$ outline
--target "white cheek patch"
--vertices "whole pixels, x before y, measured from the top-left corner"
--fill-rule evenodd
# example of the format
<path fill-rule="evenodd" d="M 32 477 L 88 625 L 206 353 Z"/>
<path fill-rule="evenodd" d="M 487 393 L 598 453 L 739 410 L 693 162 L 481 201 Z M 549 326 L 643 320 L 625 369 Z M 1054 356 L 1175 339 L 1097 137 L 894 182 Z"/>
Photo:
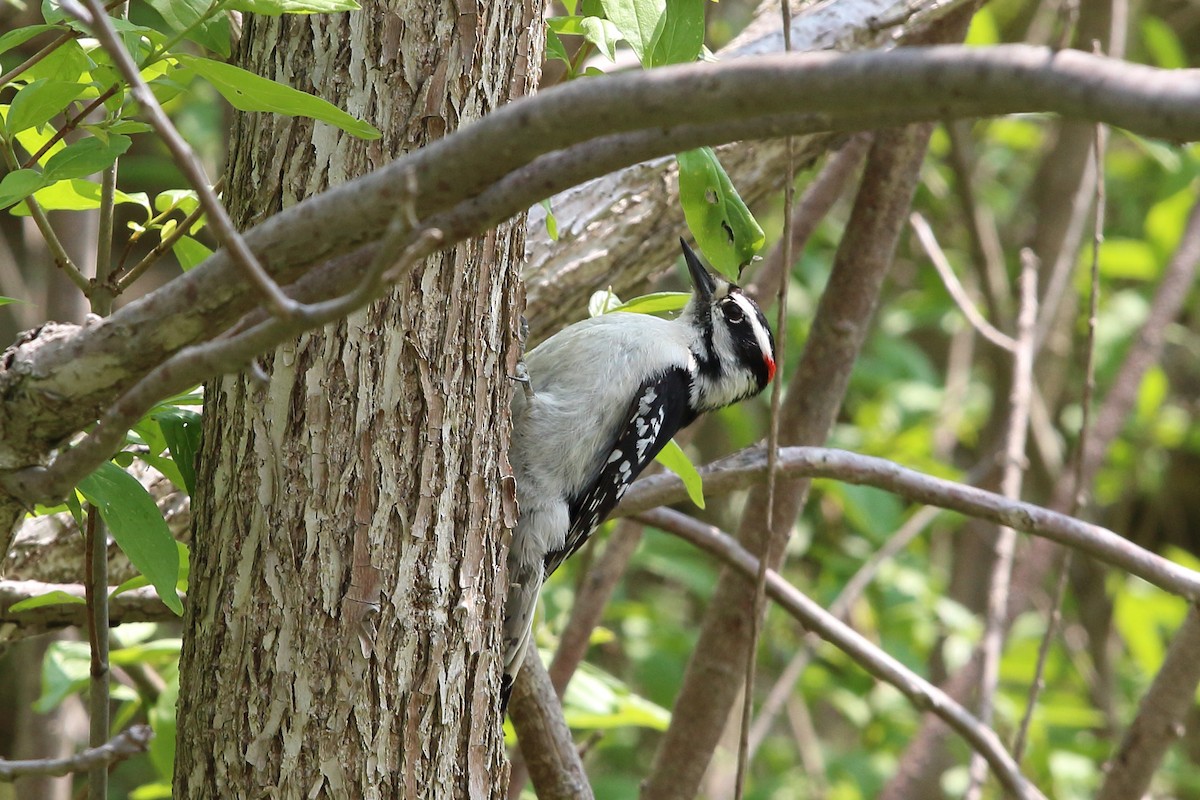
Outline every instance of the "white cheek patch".
<path fill-rule="evenodd" d="M 764 356 L 774 357 L 768 333 L 759 320 L 759 312 L 750 299 L 740 293 L 735 293 L 731 298 L 742 310 L 753 331 L 758 345 Z"/>

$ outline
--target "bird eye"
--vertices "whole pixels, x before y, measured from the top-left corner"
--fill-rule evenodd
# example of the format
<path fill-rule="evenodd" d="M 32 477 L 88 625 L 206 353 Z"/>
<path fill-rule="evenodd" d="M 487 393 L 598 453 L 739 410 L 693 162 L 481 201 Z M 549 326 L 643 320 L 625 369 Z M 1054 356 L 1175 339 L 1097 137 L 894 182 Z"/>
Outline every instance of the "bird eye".
<path fill-rule="evenodd" d="M 736 303 L 726 303 L 725 315 L 729 322 L 737 324 L 742 321 L 745 316 L 741 307 Z"/>

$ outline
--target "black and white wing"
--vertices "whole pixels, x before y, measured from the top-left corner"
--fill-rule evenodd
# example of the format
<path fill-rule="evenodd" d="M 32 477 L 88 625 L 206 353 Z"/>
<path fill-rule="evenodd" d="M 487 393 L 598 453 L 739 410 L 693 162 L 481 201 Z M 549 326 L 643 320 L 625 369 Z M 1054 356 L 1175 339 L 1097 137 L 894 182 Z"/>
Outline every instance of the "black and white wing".
<path fill-rule="evenodd" d="M 623 424 L 607 450 L 607 454 L 595 476 L 568 504 L 570 525 L 563 547 L 546 554 L 544 576 L 548 577 L 585 542 L 592 532 L 616 506 L 628 487 L 675 434 L 696 419 L 688 404 L 693 379 L 684 368 L 673 368 L 657 377 L 646 381 L 639 387 Z"/>

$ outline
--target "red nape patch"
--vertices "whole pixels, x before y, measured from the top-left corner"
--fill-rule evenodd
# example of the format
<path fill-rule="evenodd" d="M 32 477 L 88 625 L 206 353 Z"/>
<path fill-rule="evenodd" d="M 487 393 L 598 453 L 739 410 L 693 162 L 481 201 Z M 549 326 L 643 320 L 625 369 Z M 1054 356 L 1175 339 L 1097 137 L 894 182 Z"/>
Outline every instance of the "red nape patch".
<path fill-rule="evenodd" d="M 768 373 L 768 383 L 772 380 L 776 372 L 776 365 L 775 361 L 771 358 L 767 356 L 766 362 Z"/>

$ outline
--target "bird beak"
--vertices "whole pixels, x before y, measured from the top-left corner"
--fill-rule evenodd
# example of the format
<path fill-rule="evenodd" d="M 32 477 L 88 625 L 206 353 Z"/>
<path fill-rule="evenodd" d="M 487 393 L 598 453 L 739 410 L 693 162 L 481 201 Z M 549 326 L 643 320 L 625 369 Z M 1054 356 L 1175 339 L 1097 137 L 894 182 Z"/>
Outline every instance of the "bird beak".
<path fill-rule="evenodd" d="M 681 236 L 680 241 L 683 252 L 697 295 L 704 304 L 710 303 L 716 288 L 716 283 L 708 271 L 704 267 L 696 254 Z"/>

